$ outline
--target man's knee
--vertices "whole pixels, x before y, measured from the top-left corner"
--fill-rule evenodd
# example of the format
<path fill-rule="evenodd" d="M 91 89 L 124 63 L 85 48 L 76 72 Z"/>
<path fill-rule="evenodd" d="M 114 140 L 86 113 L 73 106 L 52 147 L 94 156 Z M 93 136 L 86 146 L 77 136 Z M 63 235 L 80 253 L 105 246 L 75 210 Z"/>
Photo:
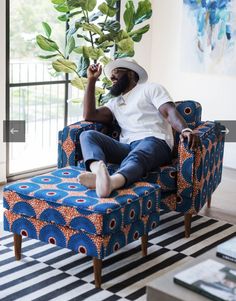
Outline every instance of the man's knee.
<path fill-rule="evenodd" d="M 80 142 L 83 143 L 83 141 L 94 140 L 95 137 L 96 139 L 98 132 L 94 130 L 86 130 L 88 131 L 83 131 L 80 135 Z"/>
<path fill-rule="evenodd" d="M 140 161 L 144 163 L 149 161 L 147 160 L 150 160 L 150 156 L 148 156 L 148 154 L 144 151 L 146 150 L 139 149 L 137 150 L 132 151 L 132 154 L 131 152 L 130 156 L 133 160 L 137 162 Z"/>

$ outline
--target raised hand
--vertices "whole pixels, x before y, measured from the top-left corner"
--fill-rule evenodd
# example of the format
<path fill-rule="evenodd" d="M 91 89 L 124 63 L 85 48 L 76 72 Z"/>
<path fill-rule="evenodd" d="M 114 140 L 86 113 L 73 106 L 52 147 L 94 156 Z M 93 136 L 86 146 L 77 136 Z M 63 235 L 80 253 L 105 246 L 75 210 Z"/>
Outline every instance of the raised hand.
<path fill-rule="evenodd" d="M 93 64 L 88 67 L 87 71 L 87 75 L 88 79 L 93 79 L 97 80 L 101 74 L 102 70 L 102 66 L 98 63 L 99 64 Z"/>

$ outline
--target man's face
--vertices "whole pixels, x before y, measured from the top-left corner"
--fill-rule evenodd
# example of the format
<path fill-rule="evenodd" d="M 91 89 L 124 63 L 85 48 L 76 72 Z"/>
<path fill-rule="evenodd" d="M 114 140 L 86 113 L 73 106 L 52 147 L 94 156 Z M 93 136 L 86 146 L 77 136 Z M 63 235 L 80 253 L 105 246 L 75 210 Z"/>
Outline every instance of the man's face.
<path fill-rule="evenodd" d="M 114 96 L 118 96 L 122 94 L 127 88 L 129 86 L 130 80 L 128 73 L 129 70 L 125 68 L 117 68 L 113 70 L 111 76 L 111 80 L 113 84 L 111 88 L 110 93 Z"/>

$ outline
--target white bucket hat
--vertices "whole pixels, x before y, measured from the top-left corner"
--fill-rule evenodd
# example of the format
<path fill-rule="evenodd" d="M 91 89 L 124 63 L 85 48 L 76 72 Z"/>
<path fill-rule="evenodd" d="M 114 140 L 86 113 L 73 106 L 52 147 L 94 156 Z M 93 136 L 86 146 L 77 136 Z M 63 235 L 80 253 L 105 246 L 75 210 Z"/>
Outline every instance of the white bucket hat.
<path fill-rule="evenodd" d="M 117 68 L 124 68 L 129 69 L 137 73 L 139 77 L 139 81 L 138 82 L 139 84 L 142 83 L 146 82 L 148 78 L 148 75 L 145 69 L 138 64 L 134 59 L 128 58 L 121 58 L 110 62 L 105 66 L 104 71 L 107 77 L 111 77 L 112 70 L 116 69 Z"/>

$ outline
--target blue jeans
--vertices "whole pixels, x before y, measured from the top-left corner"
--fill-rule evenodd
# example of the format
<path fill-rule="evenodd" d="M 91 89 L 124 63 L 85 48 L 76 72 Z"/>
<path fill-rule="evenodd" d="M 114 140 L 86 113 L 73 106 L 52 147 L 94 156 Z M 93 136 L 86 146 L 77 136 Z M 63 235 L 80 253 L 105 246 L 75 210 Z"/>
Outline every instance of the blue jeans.
<path fill-rule="evenodd" d="M 121 164 L 116 173 L 120 173 L 125 177 L 127 186 L 139 180 L 149 172 L 156 169 L 161 166 L 169 164 L 172 159 L 171 154 L 171 150 L 165 141 L 152 136 L 139 140 L 135 141 L 130 144 L 125 144 L 99 132 L 92 130 L 81 132 L 80 139 L 81 147 L 84 161 L 87 170 L 90 170 L 89 167 L 92 162 L 101 160 L 107 163 Z"/>

